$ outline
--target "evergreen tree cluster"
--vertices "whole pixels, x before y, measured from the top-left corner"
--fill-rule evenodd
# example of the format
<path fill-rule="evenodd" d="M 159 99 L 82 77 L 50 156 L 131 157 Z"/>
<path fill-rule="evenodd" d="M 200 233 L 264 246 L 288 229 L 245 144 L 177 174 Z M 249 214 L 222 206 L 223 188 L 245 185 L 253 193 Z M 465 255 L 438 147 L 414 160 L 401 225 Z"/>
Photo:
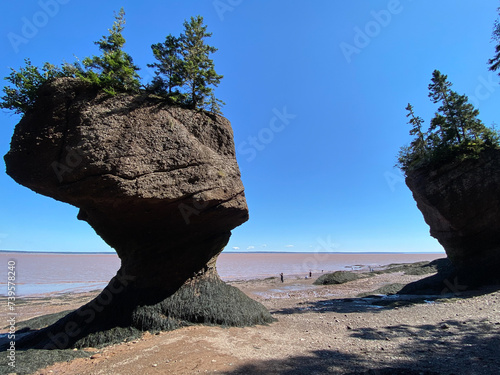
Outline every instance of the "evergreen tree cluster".
<path fill-rule="evenodd" d="M 125 39 L 122 34 L 125 23 L 125 14 L 123 7 L 115 17 L 115 21 L 107 36 L 103 36 L 96 44 L 102 55 L 83 58 L 82 62 L 64 63 L 60 68 L 46 62 L 41 69 L 33 65 L 29 59 L 25 59 L 25 66 L 18 70 L 12 69 L 10 75 L 4 79 L 11 84 L 3 88 L 4 96 L 0 98 L 0 108 L 8 109 L 20 114 L 26 113 L 36 101 L 39 88 L 47 81 L 59 77 L 69 77 L 80 78 L 98 87 L 108 94 L 149 92 L 160 96 L 170 103 L 198 110 L 207 110 L 219 115 L 223 102 L 215 97 L 214 89 L 223 77 L 215 72 L 213 60 L 209 56 L 218 50 L 206 44 L 205 40 L 212 35 L 204 24 L 201 15 L 184 22 L 185 32 L 178 37 L 168 35 L 163 43 L 159 43 L 151 45 L 156 62 L 147 66 L 156 68 L 154 80 L 145 86 L 141 86 L 138 66 L 134 65 L 132 57 L 123 50 Z"/>
<path fill-rule="evenodd" d="M 435 69 L 429 89 L 429 96 L 433 102 L 440 104 L 437 112 L 431 121 L 429 129 L 425 133 L 422 129 L 423 119 L 415 115 L 413 106 L 409 103 L 407 107 L 409 122 L 412 127 L 409 134 L 415 136 L 409 146 L 402 147 L 399 153 L 397 165 L 405 172 L 433 164 L 436 165 L 457 158 L 462 159 L 475 157 L 484 150 L 490 148 L 500 148 L 500 135 L 498 131 L 487 127 L 478 119 L 479 111 L 468 102 L 468 98 L 464 95 L 460 95 L 451 89 L 452 84 L 448 81 L 447 76 Z M 494 71 L 500 71 L 500 17 L 495 22 L 492 35 L 492 40 L 497 42 L 494 58 L 488 60 L 489 70 Z M 500 16 L 500 8 L 498 10 Z"/>
<path fill-rule="evenodd" d="M 86 69 L 81 69 L 79 64 L 75 64 L 75 75 L 85 79 L 95 84 L 100 87 L 109 94 L 114 95 L 119 92 L 137 92 L 140 87 L 139 76 L 137 72 L 140 68 L 134 65 L 130 55 L 123 51 L 123 47 L 126 42 L 122 34 L 125 23 L 125 13 L 123 7 L 118 14 L 111 30 L 109 30 L 110 35 L 102 37 L 99 41 L 95 42 L 102 54 L 101 56 L 86 57 L 83 61 L 83 65 Z"/>
<path fill-rule="evenodd" d="M 148 65 L 149 67 L 156 68 L 155 77 L 149 87 L 151 91 L 165 96 L 175 103 L 183 104 L 193 109 L 200 108 L 208 108 L 213 112 L 220 112 L 220 105 L 225 103 L 214 97 L 213 87 L 218 85 L 223 77 L 215 72 L 213 60 L 210 59 L 210 54 L 216 52 L 216 48 L 205 44 L 204 40 L 213 34 L 207 32 L 207 26 L 203 25 L 203 19 L 200 15 L 188 21 L 184 21 L 185 32 L 178 37 L 168 35 L 163 43 L 158 43 L 151 46 L 157 62 Z"/>
<path fill-rule="evenodd" d="M 70 73 L 65 70 L 64 71 L 49 63 L 45 63 L 41 69 L 35 66 L 33 66 L 30 59 L 25 59 L 25 66 L 18 71 L 11 69 L 11 74 L 4 79 L 11 83 L 11 86 L 5 86 L 3 90 L 5 94 L 1 99 L 0 108 L 10 109 L 19 114 L 24 114 L 33 106 L 36 100 L 39 88 L 48 80 L 58 77 L 70 76 Z"/>
<path fill-rule="evenodd" d="M 499 134 L 494 130 L 485 126 L 478 117 L 479 112 L 468 100 L 467 96 L 459 94 L 451 89 L 452 85 L 440 71 L 434 70 L 429 89 L 429 97 L 433 103 L 440 104 L 435 115 L 431 120 L 428 131 L 422 131 L 423 119 L 415 115 L 413 106 L 409 103 L 406 109 L 408 113 L 409 123 L 412 127 L 409 134 L 415 136 L 409 146 L 403 147 L 400 151 L 398 159 L 398 165 L 404 172 L 433 164 L 437 165 L 458 157 L 462 159 L 474 157 L 487 148 L 499 148 Z"/>

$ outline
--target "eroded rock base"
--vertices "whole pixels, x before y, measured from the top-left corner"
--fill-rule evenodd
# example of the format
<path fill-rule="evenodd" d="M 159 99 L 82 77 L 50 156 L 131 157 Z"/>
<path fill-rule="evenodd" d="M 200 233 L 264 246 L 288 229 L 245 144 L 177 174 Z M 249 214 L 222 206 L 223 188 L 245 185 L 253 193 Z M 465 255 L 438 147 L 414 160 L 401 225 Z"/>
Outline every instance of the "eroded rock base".
<path fill-rule="evenodd" d="M 243 327 L 271 323 L 275 320 L 263 305 L 251 299 L 238 289 L 223 282 L 214 269 L 189 280 L 173 294 L 154 304 L 142 304 L 139 300 L 148 299 L 146 291 L 135 291 L 130 287 L 114 294 L 110 292 L 117 289 L 117 278 L 113 279 L 98 297 L 80 308 L 70 313 L 46 328 L 28 333 L 19 340 L 17 347 L 21 349 L 35 348 L 40 349 L 57 349 L 95 347 L 100 347 L 134 339 L 140 336 L 143 331 L 155 332 L 173 330 L 181 327 L 197 324 Z M 151 293 L 158 297 L 158 289 Z"/>

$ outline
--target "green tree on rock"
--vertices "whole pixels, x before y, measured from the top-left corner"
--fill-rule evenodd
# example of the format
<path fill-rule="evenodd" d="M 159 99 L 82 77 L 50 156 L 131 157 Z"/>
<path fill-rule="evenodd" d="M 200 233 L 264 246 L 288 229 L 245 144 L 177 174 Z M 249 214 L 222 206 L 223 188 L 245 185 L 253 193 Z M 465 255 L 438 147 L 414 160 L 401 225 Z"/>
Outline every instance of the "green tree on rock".
<path fill-rule="evenodd" d="M 220 106 L 224 103 L 213 95 L 213 88 L 218 86 L 223 76 L 216 73 L 213 60 L 209 56 L 218 50 L 214 47 L 206 44 L 205 40 L 213 35 L 207 31 L 207 26 L 203 24 L 203 17 L 198 16 L 184 22 L 185 31 L 178 38 L 171 35 L 167 36 L 164 43 L 152 44 L 152 50 L 157 62 L 147 65 L 156 68 L 155 77 L 149 88 L 155 93 L 163 94 L 172 101 L 186 106 L 193 109 L 207 109 L 215 113 L 220 113 Z"/>
<path fill-rule="evenodd" d="M 456 92 L 451 90 L 452 84 L 447 80 L 447 76 L 442 74 L 437 69 L 433 73 L 432 83 L 429 86 L 429 97 L 436 103 L 442 103 L 435 116 L 431 121 L 430 132 L 437 131 L 440 136 L 438 147 L 447 149 L 455 147 L 464 149 L 470 146 L 474 147 L 480 144 L 492 144 L 494 134 L 492 130 L 486 127 L 478 117 L 480 112 L 469 102 L 466 95 L 460 95 Z"/>
<path fill-rule="evenodd" d="M 494 71 L 496 71 L 500 69 L 500 19 L 496 19 L 493 30 L 492 39 L 497 42 L 497 44 L 495 50 L 495 55 L 492 59 L 488 60 L 488 64 L 490 65 L 489 70 Z M 500 8 L 498 8 L 499 14 L 500 17 Z"/>
<path fill-rule="evenodd" d="M 414 140 L 412 141 L 411 146 L 415 151 L 416 155 L 420 158 L 424 158 L 427 151 L 427 141 L 425 135 L 422 131 L 422 125 L 425 121 L 420 117 L 415 115 L 413 106 L 409 103 L 406 108 L 408 112 L 407 117 L 410 118 L 408 122 L 413 127 L 410 131 L 410 135 L 416 136 Z"/>
<path fill-rule="evenodd" d="M 25 66 L 18 70 L 12 69 L 10 75 L 4 79 L 11 84 L 2 88 L 5 94 L 1 99 L 0 108 L 12 110 L 18 114 L 24 114 L 33 106 L 38 96 L 38 89 L 48 80 L 66 75 L 65 73 L 50 63 L 45 63 L 41 69 L 32 65 L 31 59 L 25 59 Z"/>
<path fill-rule="evenodd" d="M 447 81 L 447 76 L 442 74 L 437 69 L 433 73 L 432 82 L 429 86 L 429 96 L 434 103 L 442 103 L 438 110 L 435 117 L 431 121 L 431 125 L 430 130 L 433 131 L 439 129 L 441 140 L 444 144 L 454 140 L 452 139 L 456 137 L 459 144 L 461 141 L 458 129 L 459 124 L 457 123 L 458 119 L 453 114 L 453 93 L 450 88 L 453 85 Z"/>
<path fill-rule="evenodd" d="M 130 56 L 122 50 L 125 40 L 122 34 L 125 23 L 123 7 L 116 17 L 109 36 L 104 36 L 96 43 L 102 52 L 101 56 L 88 57 L 83 60 L 83 67 L 79 62 L 72 64 L 66 63 L 59 67 L 46 62 L 41 69 L 32 65 L 30 59 L 25 59 L 25 66 L 18 70 L 12 69 L 10 75 L 4 78 L 10 84 L 3 88 L 5 95 L 0 98 L 0 108 L 8 109 L 20 114 L 24 114 L 31 109 L 36 101 L 40 87 L 47 81 L 54 78 L 65 77 L 81 78 L 94 84 L 112 96 L 118 92 L 138 92 L 140 87 L 138 72 L 139 68 L 134 65 Z"/>
<path fill-rule="evenodd" d="M 203 17 L 197 16 L 196 18 L 191 17 L 190 21 L 184 21 L 185 32 L 181 37 L 181 54 L 183 58 L 183 84 L 187 89 L 190 104 L 192 109 L 204 108 L 213 90 L 211 86 L 218 86 L 223 76 L 219 75 L 215 72 L 213 60 L 210 58 L 210 54 L 218 51 L 215 47 L 205 44 L 205 39 L 213 35 L 207 32 L 207 26 L 203 25 Z"/>
<path fill-rule="evenodd" d="M 152 64 L 148 64 L 148 67 L 156 68 L 155 75 L 152 83 L 149 88 L 152 91 L 157 93 L 166 92 L 168 96 L 178 95 L 180 86 L 182 85 L 183 76 L 182 69 L 182 58 L 180 54 L 180 39 L 169 34 L 166 38 L 164 43 L 156 43 L 151 46 L 154 56 L 159 61 Z"/>
<path fill-rule="evenodd" d="M 112 96 L 120 92 L 139 92 L 141 88 L 138 72 L 139 68 L 134 64 L 131 56 L 123 50 L 125 39 L 122 34 L 125 23 L 125 13 L 123 7 L 115 17 L 115 21 L 107 36 L 103 36 L 96 44 L 102 55 L 83 58 L 82 62 L 66 63 L 59 67 L 46 63 L 41 69 L 32 65 L 29 59 L 25 60 L 26 66 L 17 71 L 13 69 L 10 75 L 4 79 L 11 84 L 3 89 L 5 95 L 0 98 L 0 108 L 13 110 L 17 113 L 23 114 L 31 108 L 36 101 L 39 88 L 48 80 L 60 77 L 68 77 L 79 78 L 91 83 Z M 181 105 L 192 109 L 209 111 L 215 114 L 221 114 L 221 106 L 225 103 L 215 97 L 213 88 L 218 86 L 223 76 L 216 73 L 213 61 L 209 56 L 218 50 L 205 42 L 212 34 L 208 32 L 201 15 L 184 22 L 185 32 L 178 37 L 168 35 L 163 43 L 158 43 L 151 46 L 157 62 L 147 65 L 156 69 L 154 79 L 147 87 L 148 91 L 162 96 L 175 105 Z"/>
<path fill-rule="evenodd" d="M 123 7 L 115 17 L 115 21 L 111 29 L 108 36 L 103 36 L 100 40 L 95 43 L 102 52 L 101 56 L 88 57 L 83 60 L 83 64 L 87 71 L 79 74 L 84 78 L 96 84 L 110 94 L 116 94 L 117 92 L 138 91 L 140 86 L 139 76 L 136 72 L 140 69 L 134 64 L 130 55 L 123 51 L 125 40 L 122 34 L 125 23 L 125 13 Z"/>
<path fill-rule="evenodd" d="M 208 109 L 212 114 L 217 115 L 222 115 L 222 113 L 221 106 L 226 104 L 221 100 L 216 98 L 214 93 L 213 92 L 210 94 L 210 98 L 207 103 L 208 105 Z"/>
<path fill-rule="evenodd" d="M 475 157 L 483 150 L 490 147 L 499 147 L 499 141 L 498 134 L 493 130 L 485 126 L 478 117 L 479 112 L 468 100 L 467 96 L 459 94 L 451 89 L 452 84 L 447 80 L 447 76 L 435 69 L 429 88 L 429 96 L 433 102 L 440 105 L 435 115 L 431 120 L 429 129 L 426 133 L 422 132 L 421 127 L 423 120 L 415 115 L 411 104 L 407 106 L 409 122 L 413 127 L 409 134 L 416 137 L 409 146 L 401 148 L 398 159 L 398 165 L 405 172 L 409 170 L 432 164 L 438 164 L 454 158 L 464 158 Z"/>
<path fill-rule="evenodd" d="M 405 146 L 400 149 L 398 160 L 400 164 L 404 163 L 412 166 L 421 165 L 424 163 L 427 156 L 427 146 L 428 140 L 422 130 L 422 125 L 424 121 L 421 117 L 415 115 L 413 106 L 409 103 L 406 108 L 409 113 L 405 116 L 409 119 L 408 124 L 412 125 L 412 129 L 410 131 L 410 135 L 416 136 L 409 146 Z"/>

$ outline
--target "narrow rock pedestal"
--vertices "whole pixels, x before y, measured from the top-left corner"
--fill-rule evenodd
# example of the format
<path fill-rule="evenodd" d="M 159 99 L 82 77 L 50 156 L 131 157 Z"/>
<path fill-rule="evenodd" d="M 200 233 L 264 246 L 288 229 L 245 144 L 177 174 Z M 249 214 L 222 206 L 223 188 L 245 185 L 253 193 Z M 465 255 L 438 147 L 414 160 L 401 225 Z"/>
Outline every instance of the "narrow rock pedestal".
<path fill-rule="evenodd" d="M 61 78 L 43 85 L 33 110 L 26 114 L 15 128 L 10 150 L 5 156 L 7 172 L 17 182 L 39 193 L 80 208 L 78 218 L 87 222 L 117 253 L 121 260 L 121 267 L 116 276 L 97 298 L 46 329 L 28 335 L 19 342 L 20 347 L 55 348 L 93 346 L 119 341 L 139 331 L 172 329 L 186 324 L 199 323 L 238 326 L 269 323 L 274 320 L 263 306 L 220 280 L 215 267 L 217 257 L 229 240 L 232 229 L 248 220 L 248 210 L 235 154 L 231 124 L 223 117 L 171 106 L 145 94 L 108 96 L 79 79 Z"/>

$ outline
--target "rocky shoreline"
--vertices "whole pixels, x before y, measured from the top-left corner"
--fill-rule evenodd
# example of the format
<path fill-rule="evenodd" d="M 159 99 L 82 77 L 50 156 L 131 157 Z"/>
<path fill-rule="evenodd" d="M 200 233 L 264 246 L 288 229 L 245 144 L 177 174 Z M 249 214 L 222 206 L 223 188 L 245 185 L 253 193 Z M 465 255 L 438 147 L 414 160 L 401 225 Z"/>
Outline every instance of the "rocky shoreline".
<path fill-rule="evenodd" d="M 462 291 L 443 290 L 435 295 L 384 295 L 383 292 L 396 291 L 406 285 L 429 277 L 432 268 L 423 264 L 411 265 L 392 265 L 385 270 L 373 272 L 359 272 L 359 279 L 336 285 L 312 285 L 316 278 L 289 278 L 282 283 L 278 278 L 232 282 L 236 287 L 265 306 L 277 321 L 268 325 L 240 328 L 229 328 L 195 325 L 168 332 L 148 333 L 121 343 L 105 347 L 58 351 L 30 350 L 17 353 L 17 374 L 150 374 L 167 373 L 184 374 L 207 373 L 242 374 L 324 374 L 491 374 L 498 370 L 500 354 L 500 286 L 484 287 L 478 290 Z M 57 298 L 45 299 L 39 298 L 27 299 L 19 307 L 20 315 L 27 318 L 73 309 L 93 298 L 96 293 L 84 293 L 76 295 L 62 295 Z M 39 319 L 40 326 L 51 322 Z M 423 275 L 417 271 L 427 268 Z"/>

